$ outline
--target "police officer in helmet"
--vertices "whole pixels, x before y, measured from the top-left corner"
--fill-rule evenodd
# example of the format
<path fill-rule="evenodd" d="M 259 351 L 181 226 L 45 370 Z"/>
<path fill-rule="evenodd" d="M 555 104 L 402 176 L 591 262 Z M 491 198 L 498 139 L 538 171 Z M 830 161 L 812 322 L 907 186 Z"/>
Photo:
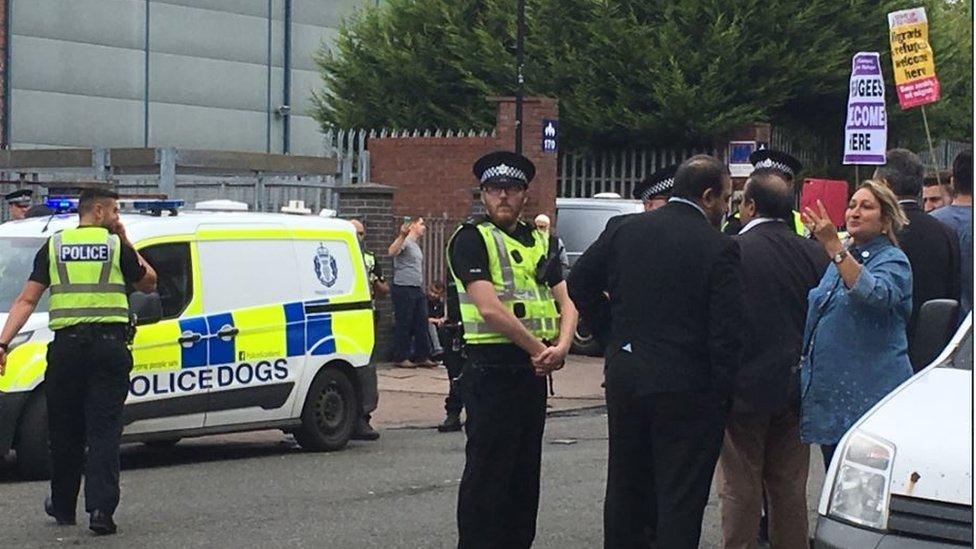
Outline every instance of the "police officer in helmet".
<path fill-rule="evenodd" d="M 78 207 L 80 222 L 78 227 L 55 233 L 36 255 L 32 274 L 14 303 L 0 335 L 0 375 L 4 374 L 9 344 L 24 325 L 36 307 L 45 289 L 50 288 L 49 327 L 54 333 L 54 340 L 48 345 L 45 383 L 52 468 L 51 495 L 45 502 L 45 511 L 61 525 L 75 524 L 76 502 L 84 469 L 86 510 L 90 515 L 90 529 L 99 535 L 116 533 L 113 515 L 119 500 L 119 445 L 123 427 L 122 410 L 128 391 L 132 359 L 128 344 L 128 310 L 126 283 L 143 292 L 153 292 L 156 284 L 156 272 L 133 248 L 119 219 L 116 193 L 101 189 L 88 189 L 81 194 Z"/>
<path fill-rule="evenodd" d="M 458 508 L 459 547 L 521 548 L 531 546 L 535 535 L 539 496 L 542 439 L 546 410 L 546 376 L 563 366 L 577 321 L 577 311 L 569 298 L 561 270 L 556 242 L 519 218 L 527 199 L 526 191 L 536 169 L 523 155 L 501 151 L 482 156 L 474 165 L 487 215 L 461 225 L 448 244 L 448 262 L 457 290 L 457 312 L 463 326 L 466 357 L 460 381 L 467 418 L 466 462 L 459 489 Z"/>

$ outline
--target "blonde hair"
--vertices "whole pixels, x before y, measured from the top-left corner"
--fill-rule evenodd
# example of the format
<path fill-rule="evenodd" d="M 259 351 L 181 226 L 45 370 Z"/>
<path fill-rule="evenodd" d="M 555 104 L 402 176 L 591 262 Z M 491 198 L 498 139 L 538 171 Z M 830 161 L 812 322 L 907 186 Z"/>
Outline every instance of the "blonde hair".
<path fill-rule="evenodd" d="M 899 232 L 909 224 L 907 217 L 897 198 L 887 185 L 883 180 L 872 179 L 865 181 L 859 185 L 857 190 L 868 189 L 880 205 L 882 218 L 882 222 L 890 222 L 891 226 L 890 230 L 886 234 L 887 238 L 897 247 L 899 244 L 895 233 Z"/>

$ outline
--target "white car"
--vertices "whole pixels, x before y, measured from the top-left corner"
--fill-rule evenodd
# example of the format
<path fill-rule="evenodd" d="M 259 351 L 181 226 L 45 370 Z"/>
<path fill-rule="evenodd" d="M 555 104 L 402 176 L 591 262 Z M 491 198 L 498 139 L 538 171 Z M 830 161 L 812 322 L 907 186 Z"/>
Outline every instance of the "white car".
<path fill-rule="evenodd" d="M 840 442 L 834 459 L 827 473 L 821 498 L 814 545 L 819 548 L 935 548 L 972 546 L 973 538 L 973 422 L 973 333 L 971 313 L 947 346 L 929 367 L 907 381 L 875 406 L 854 425 Z"/>

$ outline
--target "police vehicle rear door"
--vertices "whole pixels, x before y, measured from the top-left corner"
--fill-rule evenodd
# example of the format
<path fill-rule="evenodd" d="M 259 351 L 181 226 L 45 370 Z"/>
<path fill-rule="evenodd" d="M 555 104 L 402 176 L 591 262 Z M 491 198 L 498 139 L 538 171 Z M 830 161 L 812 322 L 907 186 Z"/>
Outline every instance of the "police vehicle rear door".
<path fill-rule="evenodd" d="M 287 328 L 286 303 L 295 301 L 300 292 L 296 274 L 298 267 L 290 233 L 284 226 L 264 224 L 245 228 L 203 225 L 197 231 L 201 268 L 203 304 L 207 327 L 209 368 L 213 369 L 215 380 L 205 421 L 206 427 L 288 419 L 297 378 L 305 364 L 304 348 L 290 353 L 289 342 L 291 331 Z M 304 331 L 304 324 L 294 326 L 295 330 Z"/>

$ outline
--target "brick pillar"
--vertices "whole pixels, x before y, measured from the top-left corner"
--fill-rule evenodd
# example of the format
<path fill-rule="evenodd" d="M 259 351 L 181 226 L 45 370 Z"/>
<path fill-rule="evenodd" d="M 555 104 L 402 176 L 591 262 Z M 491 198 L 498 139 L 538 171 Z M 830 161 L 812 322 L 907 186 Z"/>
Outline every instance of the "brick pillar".
<path fill-rule="evenodd" d="M 543 120 L 559 120 L 559 107 L 557 99 L 542 97 L 525 97 L 523 103 L 523 154 L 532 161 L 536 168 L 536 174 L 529 188 L 528 201 L 522 215 L 522 220 L 532 220 L 538 213 L 545 213 L 554 219 L 557 178 L 558 152 L 542 152 L 542 142 Z M 515 97 L 489 97 L 488 101 L 497 103 L 496 140 L 497 148 L 514 151 L 515 143 Z"/>
<path fill-rule="evenodd" d="M 397 188 L 379 184 L 360 184 L 347 186 L 335 186 L 331 187 L 338 196 L 338 217 L 349 220 L 357 219 L 364 224 L 366 231 L 364 244 L 366 249 L 373 252 L 387 282 L 392 284 L 392 259 L 387 253 L 391 235 L 396 231 L 393 225 L 393 198 Z M 393 327 L 392 303 L 389 295 L 375 300 L 376 321 L 376 340 L 373 358 L 378 361 L 388 361 L 392 347 Z"/>

